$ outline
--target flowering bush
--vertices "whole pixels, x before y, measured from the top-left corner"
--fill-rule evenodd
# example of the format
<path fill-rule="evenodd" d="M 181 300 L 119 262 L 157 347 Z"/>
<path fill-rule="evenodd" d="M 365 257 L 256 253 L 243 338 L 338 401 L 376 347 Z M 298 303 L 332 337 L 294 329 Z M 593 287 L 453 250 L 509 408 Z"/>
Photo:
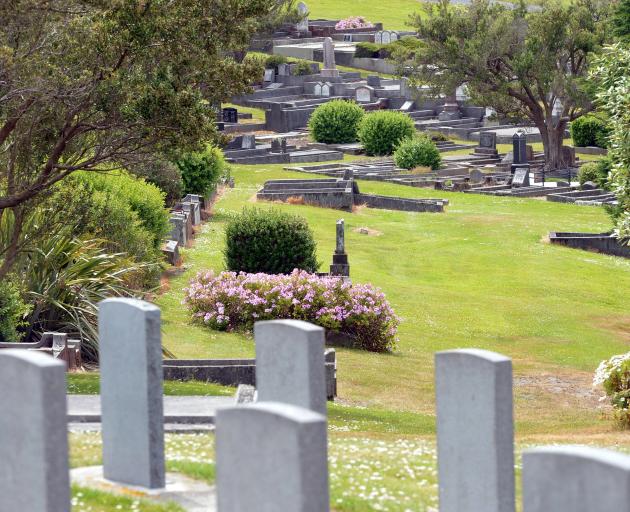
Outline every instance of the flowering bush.
<path fill-rule="evenodd" d="M 607 360 L 601 362 L 595 373 L 593 381 L 593 386 L 602 386 L 606 394 L 603 398 L 609 397 L 611 403 L 615 412 L 615 417 L 619 424 L 624 428 L 630 428 L 630 351 L 628 353 L 614 356 Z"/>
<path fill-rule="evenodd" d="M 290 275 L 279 275 L 224 272 L 217 275 L 211 271 L 199 273 L 185 290 L 186 295 L 184 301 L 194 318 L 217 330 L 252 329 L 255 321 L 281 319 L 295 319 L 308 321 L 330 330 L 343 333 L 351 337 L 357 347 L 372 351 L 382 352 L 394 349 L 399 321 L 382 292 L 370 285 L 353 285 L 335 277 L 322 277 L 295 269 Z"/>
<path fill-rule="evenodd" d="M 363 28 L 372 28 L 374 25 L 361 16 L 351 16 L 338 22 L 335 27 L 336 30 L 356 29 Z"/>

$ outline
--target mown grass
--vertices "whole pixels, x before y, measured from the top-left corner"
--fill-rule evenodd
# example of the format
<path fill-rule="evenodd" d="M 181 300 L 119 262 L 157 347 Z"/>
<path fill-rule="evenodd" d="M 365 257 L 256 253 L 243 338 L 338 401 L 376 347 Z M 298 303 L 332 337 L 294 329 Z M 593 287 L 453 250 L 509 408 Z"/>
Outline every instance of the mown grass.
<path fill-rule="evenodd" d="M 72 512 L 118 512 L 122 510 L 129 512 L 184 512 L 184 509 L 177 505 L 172 503 L 160 504 L 142 499 L 120 496 L 84 487 L 72 486 Z"/>

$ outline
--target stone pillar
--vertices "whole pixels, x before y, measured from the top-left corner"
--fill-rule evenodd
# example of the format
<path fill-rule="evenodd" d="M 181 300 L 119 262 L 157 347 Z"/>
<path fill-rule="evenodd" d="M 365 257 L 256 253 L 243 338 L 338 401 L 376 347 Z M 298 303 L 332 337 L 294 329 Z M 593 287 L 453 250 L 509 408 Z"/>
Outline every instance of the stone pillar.
<path fill-rule="evenodd" d="M 323 44 L 323 53 L 324 63 L 321 75 L 325 77 L 339 77 L 339 72 L 336 68 L 333 40 L 329 37 L 325 37 Z"/>
<path fill-rule="evenodd" d="M 327 512 L 329 508 L 326 420 L 324 416 L 304 408 L 273 402 L 260 403 L 218 410 L 216 418 L 216 476 L 218 512 L 242 512 L 246 511 L 267 512 Z"/>
<path fill-rule="evenodd" d="M 630 510 L 630 457 L 616 452 L 588 447 L 568 446 L 555 446 L 535 449 L 524 452 L 522 480 L 523 484 L 523 512 L 569 512 L 624 511 Z"/>
<path fill-rule="evenodd" d="M 141 300 L 123 298 L 105 299 L 99 306 L 99 350 L 100 354 L 103 460 L 104 478 L 120 483 L 148 488 L 162 488 L 165 484 L 164 454 L 163 401 L 162 384 L 163 374 L 159 308 Z"/>
<path fill-rule="evenodd" d="M 435 356 L 438 462 L 440 512 L 515 512 L 512 387 L 512 368 L 510 359 L 499 354 L 482 350 L 467 349 L 439 352 Z"/>
<path fill-rule="evenodd" d="M 272 401 L 285 403 L 305 408 L 326 415 L 326 386 L 324 353 L 325 343 L 324 329 L 306 322 L 294 320 L 276 320 L 256 323 L 254 329 L 256 348 L 256 384 L 259 401 Z"/>
<path fill-rule="evenodd" d="M 66 364 L 45 354 L 17 349 L 5 349 L 0 355 L 0 510 L 10 512 L 70 512 L 70 490 L 68 460 L 66 389 L 65 378 Z"/>
<path fill-rule="evenodd" d="M 345 230 L 344 219 L 337 220 L 336 229 L 336 248 L 333 257 L 333 262 L 330 267 L 330 276 L 336 276 L 349 277 L 350 273 L 350 267 L 348 261 L 348 257 L 345 251 Z"/>

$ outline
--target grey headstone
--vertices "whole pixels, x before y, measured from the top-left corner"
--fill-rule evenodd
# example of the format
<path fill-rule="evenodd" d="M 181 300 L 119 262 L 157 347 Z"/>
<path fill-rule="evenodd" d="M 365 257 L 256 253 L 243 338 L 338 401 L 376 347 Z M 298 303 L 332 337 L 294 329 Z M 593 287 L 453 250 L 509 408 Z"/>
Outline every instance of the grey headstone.
<path fill-rule="evenodd" d="M 309 410 L 287 404 L 270 402 L 219 409 L 216 416 L 216 479 L 218 512 L 329 512 L 326 420 L 324 416 Z"/>
<path fill-rule="evenodd" d="M 373 87 L 380 87 L 381 83 L 380 82 L 380 77 L 377 75 L 368 75 L 367 80 L 367 85 Z"/>
<path fill-rule="evenodd" d="M 271 146 L 270 151 L 274 153 L 278 153 L 282 150 L 281 149 L 280 139 L 276 138 L 275 138 L 271 140 Z"/>
<path fill-rule="evenodd" d="M 280 402 L 306 408 L 326 415 L 326 395 L 324 349 L 324 329 L 306 322 L 295 320 L 277 320 L 256 323 L 254 329 L 256 348 L 256 381 L 259 400 Z"/>
<path fill-rule="evenodd" d="M 512 181 L 512 187 L 530 186 L 529 177 L 529 168 L 516 168 L 514 174 Z"/>
<path fill-rule="evenodd" d="M 339 73 L 336 67 L 333 41 L 330 37 L 326 37 L 323 42 L 323 59 L 324 61 L 322 70 L 321 75 L 327 77 L 338 77 Z"/>
<path fill-rule="evenodd" d="M 336 224 L 336 247 L 335 252 L 338 254 L 345 254 L 345 232 L 344 219 L 339 219 Z"/>
<path fill-rule="evenodd" d="M 482 350 L 467 349 L 439 352 L 435 355 L 438 462 L 440 512 L 515 512 L 512 387 L 512 368 L 510 359 L 499 354 Z"/>
<path fill-rule="evenodd" d="M 396 41 L 400 39 L 400 36 L 398 32 L 394 31 L 390 31 L 390 41 L 392 42 Z"/>
<path fill-rule="evenodd" d="M 383 31 L 382 34 L 382 44 L 389 44 L 391 41 L 391 32 L 389 31 Z"/>
<path fill-rule="evenodd" d="M 279 64 L 278 67 L 278 75 L 283 76 L 289 76 L 290 74 L 290 69 L 288 64 Z"/>
<path fill-rule="evenodd" d="M 255 149 L 256 147 L 256 140 L 255 135 L 251 134 L 245 134 L 247 135 L 243 135 L 242 142 L 242 149 Z"/>
<path fill-rule="evenodd" d="M 496 143 L 497 137 L 496 132 L 484 131 L 480 133 L 479 147 L 494 149 L 496 149 Z"/>
<path fill-rule="evenodd" d="M 362 103 L 368 103 L 374 101 L 374 89 L 369 86 L 360 86 L 355 89 L 355 98 L 357 102 Z"/>
<path fill-rule="evenodd" d="M 69 481 L 66 406 L 65 364 L 41 353 L 15 349 L 5 349 L 0 354 L 0 474 L 0 510 L 8 512 L 70 512 L 70 485 Z"/>
<path fill-rule="evenodd" d="M 159 308 L 141 300 L 125 298 L 114 298 L 102 301 L 99 305 L 99 337 L 104 477 L 112 481 L 149 488 L 162 488 L 165 484 L 164 453 L 163 401 L 162 384 L 163 374 Z"/>
<path fill-rule="evenodd" d="M 265 69 L 264 72 L 264 79 L 263 77 L 264 82 L 273 82 L 275 73 L 273 69 Z"/>
<path fill-rule="evenodd" d="M 534 449 L 523 453 L 523 512 L 593 512 L 622 511 L 626 512 L 630 510 L 630 457 L 611 451 L 586 447 L 570 446 L 556 446 Z"/>
<path fill-rule="evenodd" d="M 240 384 L 237 389 L 235 397 L 236 404 L 252 403 L 256 401 L 256 389 L 254 386 L 246 384 Z"/>
<path fill-rule="evenodd" d="M 382 44 L 383 42 L 383 31 L 377 31 L 375 34 L 375 43 L 378 44 Z"/>
<path fill-rule="evenodd" d="M 323 84 L 321 83 L 316 83 L 314 87 L 314 95 L 317 96 L 322 96 L 322 90 Z"/>
<path fill-rule="evenodd" d="M 327 83 L 323 83 L 321 89 L 321 96 L 326 97 L 330 97 L 331 95 L 331 84 Z"/>

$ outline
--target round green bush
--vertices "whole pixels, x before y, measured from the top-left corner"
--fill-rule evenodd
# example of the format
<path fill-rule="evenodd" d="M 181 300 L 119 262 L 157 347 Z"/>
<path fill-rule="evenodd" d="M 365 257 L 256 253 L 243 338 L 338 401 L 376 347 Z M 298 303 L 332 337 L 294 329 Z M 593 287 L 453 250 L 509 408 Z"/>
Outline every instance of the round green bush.
<path fill-rule="evenodd" d="M 398 144 L 404 139 L 413 137 L 416 132 L 413 120 L 407 115 L 401 112 L 387 111 L 383 110 L 365 115 L 359 124 L 358 137 L 364 148 L 367 155 L 391 155 Z"/>
<path fill-rule="evenodd" d="M 609 129 L 606 123 L 602 120 L 593 116 L 583 116 L 572 122 L 570 127 L 570 131 L 574 144 L 579 147 L 597 146 L 603 148 L 608 147 L 608 141 Z"/>
<path fill-rule="evenodd" d="M 605 158 L 595 162 L 588 162 L 581 166 L 578 172 L 578 180 L 581 186 L 588 181 L 593 182 L 602 188 L 607 188 L 608 174 L 611 168 L 611 162 L 609 158 Z"/>
<path fill-rule="evenodd" d="M 359 124 L 364 115 L 364 110 L 356 103 L 343 100 L 333 100 L 317 107 L 310 117 L 309 124 L 309 128 L 313 137 L 316 142 L 332 144 L 333 143 L 349 143 L 357 141 L 357 133 Z"/>
<path fill-rule="evenodd" d="M 306 76 L 314 74 L 310 62 L 306 60 L 299 59 L 293 63 L 295 64 L 291 73 L 295 76 Z"/>
<path fill-rule="evenodd" d="M 205 151 L 201 152 L 184 154 L 175 162 L 181 172 L 183 184 L 184 194 L 194 194 L 206 196 L 215 190 L 217 184 L 226 166 L 222 151 L 218 147 L 208 146 Z"/>
<path fill-rule="evenodd" d="M 399 143 L 394 153 L 394 161 L 397 166 L 404 169 L 412 169 L 419 166 L 428 167 L 434 170 L 439 168 L 442 160 L 439 150 L 433 142 L 426 136 L 420 136 L 418 137 L 405 139 Z"/>
<path fill-rule="evenodd" d="M 304 218 L 274 209 L 267 210 L 247 208 L 228 221 L 225 232 L 226 240 L 226 247 L 224 251 L 225 262 L 228 269 L 237 272 L 280 274 L 289 274 L 295 269 L 316 272 L 319 265 L 316 256 L 316 243 L 312 232 Z"/>

